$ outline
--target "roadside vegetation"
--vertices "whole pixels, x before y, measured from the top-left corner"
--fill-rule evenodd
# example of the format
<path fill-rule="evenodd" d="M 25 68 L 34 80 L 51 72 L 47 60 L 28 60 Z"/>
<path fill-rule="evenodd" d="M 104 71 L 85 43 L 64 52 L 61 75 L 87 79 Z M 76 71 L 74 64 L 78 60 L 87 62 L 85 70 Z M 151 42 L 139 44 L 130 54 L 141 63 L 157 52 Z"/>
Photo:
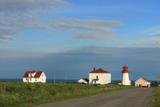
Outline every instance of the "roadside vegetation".
<path fill-rule="evenodd" d="M 152 98 L 150 99 L 152 99 L 151 102 L 151 107 L 160 107 L 160 87 L 155 87 L 152 94 Z"/>
<path fill-rule="evenodd" d="M 91 85 L 73 84 L 53 84 L 49 83 L 45 84 L 40 84 L 30 83 L 18 83 L 0 82 L 0 107 L 27 107 L 33 105 L 50 102 L 72 98 L 92 95 L 103 92 L 108 92 L 123 89 L 128 87 L 113 85 L 104 86 L 96 85 Z"/>

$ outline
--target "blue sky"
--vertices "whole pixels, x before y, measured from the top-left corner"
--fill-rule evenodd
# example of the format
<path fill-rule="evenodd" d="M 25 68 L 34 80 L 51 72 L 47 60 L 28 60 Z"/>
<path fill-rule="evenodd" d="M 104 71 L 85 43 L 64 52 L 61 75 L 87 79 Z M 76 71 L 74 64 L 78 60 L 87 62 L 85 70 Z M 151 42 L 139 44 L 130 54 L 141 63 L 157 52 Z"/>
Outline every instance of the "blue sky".
<path fill-rule="evenodd" d="M 160 56 L 159 46 L 160 48 L 160 25 L 159 21 L 160 17 L 160 13 L 159 0 L 133 0 L 135 1 L 127 0 L 62 0 L 36 0 L 38 1 L 30 0 L 0 0 L 0 65 L 2 74 L 0 78 L 21 78 L 21 76 L 25 70 L 42 69 L 49 75 L 54 72 L 57 73 L 56 78 L 63 78 L 66 71 L 70 73 L 70 78 L 79 78 L 82 76 L 87 76 L 87 73 L 94 67 L 102 67 L 106 69 L 113 70 L 113 79 L 122 78 L 119 74 L 121 67 L 125 64 L 129 65 L 134 73 L 132 73 L 134 79 L 138 78 L 138 76 L 145 76 L 150 79 L 160 79 L 156 75 L 160 75 L 158 70 L 160 62 L 160 60 L 157 60 Z M 87 52 L 88 58 L 84 58 Z M 68 53 L 70 57 L 65 58 Z M 139 58 L 141 63 L 137 62 Z M 151 72 L 150 71 L 154 72 L 154 76 Z M 92 60 L 95 61 L 93 64 Z"/>

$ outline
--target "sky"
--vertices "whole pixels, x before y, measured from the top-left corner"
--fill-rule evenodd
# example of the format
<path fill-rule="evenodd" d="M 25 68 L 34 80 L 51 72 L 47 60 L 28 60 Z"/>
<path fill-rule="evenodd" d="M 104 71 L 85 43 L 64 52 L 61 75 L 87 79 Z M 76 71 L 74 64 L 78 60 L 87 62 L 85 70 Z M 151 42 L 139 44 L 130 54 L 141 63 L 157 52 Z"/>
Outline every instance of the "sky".
<path fill-rule="evenodd" d="M 94 67 L 98 68 L 102 68 L 111 72 L 114 80 L 121 79 L 121 72 L 123 64 L 129 66 L 131 80 L 135 80 L 141 76 L 151 80 L 160 80 L 160 22 L 159 24 L 160 14 L 159 12 L 160 8 L 159 6 L 160 0 L 133 0 L 135 1 L 127 0 L 0 0 L 0 63 L 1 73 L 0 78 L 14 78 L 21 79 L 24 72 L 28 70 L 44 70 L 48 78 L 65 79 L 78 79 L 84 77 L 88 77 L 88 74 Z"/>

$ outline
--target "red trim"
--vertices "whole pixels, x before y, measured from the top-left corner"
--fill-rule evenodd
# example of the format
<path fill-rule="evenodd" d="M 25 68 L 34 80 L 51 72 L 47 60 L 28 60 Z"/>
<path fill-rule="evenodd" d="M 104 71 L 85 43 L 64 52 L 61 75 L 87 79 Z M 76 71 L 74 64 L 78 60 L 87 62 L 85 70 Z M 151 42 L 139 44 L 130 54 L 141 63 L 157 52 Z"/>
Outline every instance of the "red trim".
<path fill-rule="evenodd" d="M 111 73 L 107 71 L 100 68 L 99 69 L 95 69 L 89 73 Z"/>
<path fill-rule="evenodd" d="M 123 66 L 122 69 L 122 73 L 128 73 L 129 71 L 128 66 Z"/>

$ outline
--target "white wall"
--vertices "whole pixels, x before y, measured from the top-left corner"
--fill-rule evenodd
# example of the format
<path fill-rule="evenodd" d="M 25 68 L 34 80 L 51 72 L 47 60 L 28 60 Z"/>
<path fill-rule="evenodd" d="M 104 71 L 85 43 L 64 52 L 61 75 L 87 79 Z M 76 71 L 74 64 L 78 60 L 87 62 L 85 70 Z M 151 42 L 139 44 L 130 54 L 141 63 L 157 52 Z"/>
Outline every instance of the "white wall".
<path fill-rule="evenodd" d="M 81 79 L 77 81 L 79 82 L 77 83 L 82 83 L 86 84 L 89 83 L 85 80 Z"/>
<path fill-rule="evenodd" d="M 97 78 L 97 75 L 99 80 L 95 83 L 98 84 L 106 84 L 111 83 L 111 74 L 109 73 L 90 73 L 89 76 L 89 83 L 91 84 L 95 84 L 92 82 L 94 81 L 92 80 Z"/>
<path fill-rule="evenodd" d="M 131 85 L 131 82 L 129 78 L 129 74 L 127 73 L 123 73 L 122 76 L 122 85 Z"/>
<path fill-rule="evenodd" d="M 135 81 L 135 85 L 136 87 L 143 86 L 150 87 L 151 86 L 151 82 L 149 82 L 141 78 Z"/>

